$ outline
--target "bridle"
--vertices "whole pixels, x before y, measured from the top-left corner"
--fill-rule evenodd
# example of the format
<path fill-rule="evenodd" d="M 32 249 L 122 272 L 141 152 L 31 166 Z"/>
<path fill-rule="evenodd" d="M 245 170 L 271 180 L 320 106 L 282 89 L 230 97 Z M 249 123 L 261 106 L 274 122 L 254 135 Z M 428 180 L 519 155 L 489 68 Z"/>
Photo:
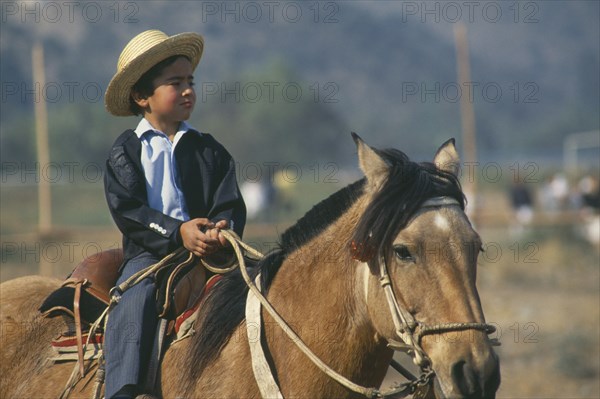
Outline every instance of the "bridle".
<path fill-rule="evenodd" d="M 492 325 L 485 323 L 470 322 L 456 323 L 444 323 L 432 325 L 427 325 L 418 321 L 405 309 L 399 304 L 393 291 L 392 282 L 389 275 L 388 266 L 381 251 L 375 260 L 379 270 L 379 282 L 385 294 L 395 328 L 396 335 L 400 338 L 402 342 L 390 340 L 389 345 L 393 350 L 405 351 L 413 357 L 413 362 L 424 372 L 428 371 L 431 365 L 431 362 L 421 345 L 422 336 L 470 330 L 476 330 L 491 334 L 495 332 L 496 328 Z M 445 206 L 458 206 L 459 202 L 452 198 L 448 197 L 435 197 L 426 201 L 421 205 L 421 209 L 426 208 L 435 208 Z"/>
<path fill-rule="evenodd" d="M 430 325 L 417 321 L 412 314 L 399 304 L 394 293 L 392 282 L 388 269 L 388 265 L 381 250 L 374 261 L 379 272 L 379 283 L 384 291 L 396 333 L 400 341 L 388 339 L 388 346 L 397 351 L 405 352 L 413 357 L 413 361 L 420 369 L 420 376 L 407 384 L 407 388 L 412 385 L 407 391 L 412 391 L 418 386 L 424 386 L 436 375 L 431 368 L 432 362 L 421 345 L 421 341 L 424 336 L 452 332 L 471 330 L 481 331 L 491 335 L 497 330 L 494 326 L 486 323 L 468 322 L 443 323 Z M 460 206 L 459 202 L 452 197 L 435 197 L 425 201 L 419 209 L 430 208 L 436 208 L 444 206 Z M 497 345 L 496 341 L 491 341 L 492 345 Z"/>
<path fill-rule="evenodd" d="M 469 330 L 481 331 L 490 334 L 496 331 L 495 327 L 489 324 L 472 322 L 458 323 L 445 323 L 434 325 L 427 325 L 416 320 L 411 313 L 401 306 L 395 297 L 385 257 L 380 252 L 376 258 L 379 274 L 380 285 L 384 291 L 395 328 L 395 332 L 401 342 L 388 338 L 388 346 L 393 350 L 406 352 L 413 357 L 413 361 L 421 370 L 420 376 L 406 383 L 401 384 L 386 391 L 381 391 L 376 388 L 364 387 L 354 383 L 332 369 L 313 353 L 277 312 L 262 293 L 259 282 L 260 274 L 254 282 L 248 274 L 246 267 L 242 248 L 252 255 L 259 258 L 264 256 L 245 243 L 231 231 L 222 231 L 224 236 L 231 244 L 237 256 L 241 273 L 249 288 L 248 301 L 256 302 L 258 309 L 252 313 L 260 315 L 261 304 L 280 327 L 306 356 L 321 370 L 333 379 L 348 389 L 369 398 L 386 398 L 390 397 L 399 398 L 414 394 L 418 387 L 427 386 L 435 374 L 431 367 L 431 361 L 420 344 L 423 336 Z M 272 375 L 258 377 L 257 368 L 262 371 L 258 374 L 271 373 L 270 368 L 260 348 L 258 354 L 253 353 L 253 368 L 261 393 L 270 392 L 269 396 L 282 397 L 276 382 Z M 434 197 L 424 202 L 420 208 L 431 208 L 447 206 L 458 206 L 460 202 L 450 197 Z M 210 270 L 218 271 L 205 264 Z M 254 361 L 259 363 L 258 368 Z"/>

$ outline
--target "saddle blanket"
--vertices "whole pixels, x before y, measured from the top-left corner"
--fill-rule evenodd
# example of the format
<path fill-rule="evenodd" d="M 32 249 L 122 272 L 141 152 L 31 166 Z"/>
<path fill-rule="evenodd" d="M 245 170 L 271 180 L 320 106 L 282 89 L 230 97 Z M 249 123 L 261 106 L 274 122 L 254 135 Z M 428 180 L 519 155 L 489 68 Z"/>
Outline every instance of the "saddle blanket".
<path fill-rule="evenodd" d="M 56 338 L 52 340 L 51 345 L 56 355 L 49 358 L 48 360 L 52 362 L 59 362 L 78 361 L 78 353 L 77 339 L 74 332 L 68 332 L 60 335 Z M 91 338 L 89 335 L 89 331 L 84 331 L 82 334 L 82 340 L 84 344 L 84 360 L 91 360 L 99 358 L 102 353 L 103 333 L 99 332 L 95 333 Z"/>
<path fill-rule="evenodd" d="M 187 310 L 176 319 L 174 325 L 177 340 L 187 337 L 191 330 L 201 303 L 206 295 L 222 277 L 222 275 L 213 275 L 207 282 L 202 293 L 191 308 Z M 78 351 L 76 334 L 73 330 L 61 334 L 51 341 L 51 345 L 56 354 L 48 360 L 55 362 L 72 361 L 78 361 Z M 104 337 L 103 332 L 99 331 L 95 333 L 91 338 L 88 331 L 82 331 L 82 341 L 84 344 L 84 360 L 98 359 L 101 356 Z"/>

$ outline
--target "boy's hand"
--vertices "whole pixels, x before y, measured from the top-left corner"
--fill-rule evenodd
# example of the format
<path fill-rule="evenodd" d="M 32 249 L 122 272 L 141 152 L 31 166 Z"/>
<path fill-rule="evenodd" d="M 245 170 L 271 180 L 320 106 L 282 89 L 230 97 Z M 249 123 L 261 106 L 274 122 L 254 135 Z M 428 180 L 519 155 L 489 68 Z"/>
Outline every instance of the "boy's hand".
<path fill-rule="evenodd" d="M 219 231 L 215 224 L 206 218 L 196 218 L 183 223 L 180 227 L 180 231 L 184 247 L 198 257 L 205 257 L 217 251 L 222 245 L 218 233 Z M 216 224 L 221 224 L 222 220 Z"/>
<path fill-rule="evenodd" d="M 213 237 L 218 240 L 222 247 L 225 247 L 230 245 L 229 243 L 221 233 L 221 230 L 228 229 L 229 227 L 229 222 L 226 220 L 220 220 L 215 224 L 215 228 L 211 230 L 211 232 L 216 231 L 216 235 Z"/>
<path fill-rule="evenodd" d="M 223 236 L 220 232 L 220 230 L 225 229 L 226 229 L 230 226 L 226 220 L 220 220 L 215 224 L 213 228 L 207 231 L 207 233 L 210 237 L 215 239 L 219 241 L 220 245 L 220 246 L 224 247 L 229 245 L 229 243 Z"/>

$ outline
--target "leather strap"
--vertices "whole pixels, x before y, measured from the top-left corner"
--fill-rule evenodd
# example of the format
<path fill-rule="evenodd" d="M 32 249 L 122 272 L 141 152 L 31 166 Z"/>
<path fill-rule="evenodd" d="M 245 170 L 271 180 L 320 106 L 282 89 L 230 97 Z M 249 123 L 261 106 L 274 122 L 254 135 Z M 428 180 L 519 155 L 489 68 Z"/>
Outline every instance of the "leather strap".
<path fill-rule="evenodd" d="M 165 292 L 165 301 L 162 309 L 159 314 L 159 318 L 167 318 L 170 316 L 168 314 L 173 302 L 173 293 L 174 289 L 177 284 L 191 269 L 190 264 L 191 266 L 195 259 L 193 254 L 189 253 L 187 257 L 184 261 L 180 263 L 172 270 L 167 278 L 167 282 Z M 182 270 L 186 269 L 187 267 L 187 271 L 182 274 Z"/>
<path fill-rule="evenodd" d="M 261 302 L 251 289 L 249 290 L 246 305 L 246 325 L 249 345 L 250 349 L 252 366 L 257 384 L 261 393 L 261 398 L 276 399 L 283 399 L 283 397 L 273 375 L 265 355 L 261 342 L 262 334 Z M 255 278 L 255 283 L 258 290 L 261 290 L 260 281 L 260 274 Z"/>
<path fill-rule="evenodd" d="M 83 347 L 82 326 L 80 312 L 80 300 L 82 287 L 87 284 L 87 279 L 83 279 L 85 280 L 80 280 L 75 283 L 75 291 L 73 307 L 74 312 L 75 326 L 77 342 L 77 347 L 79 370 L 82 379 L 85 375 L 84 358 Z"/>
<path fill-rule="evenodd" d="M 158 378 L 158 373 L 160 368 L 162 353 L 164 345 L 164 339 L 166 334 L 168 323 L 168 319 L 160 318 L 156 333 L 154 344 L 148 368 L 145 386 L 145 391 L 154 392 Z"/>

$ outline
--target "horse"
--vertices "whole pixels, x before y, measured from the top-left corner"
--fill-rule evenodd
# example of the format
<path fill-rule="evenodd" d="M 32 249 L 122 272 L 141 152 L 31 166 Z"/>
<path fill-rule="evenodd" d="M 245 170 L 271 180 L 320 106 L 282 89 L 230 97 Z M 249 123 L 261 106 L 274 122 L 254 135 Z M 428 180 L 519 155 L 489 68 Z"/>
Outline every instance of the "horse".
<path fill-rule="evenodd" d="M 434 375 L 433 388 L 437 398 L 494 398 L 500 383 L 499 360 L 493 349 L 476 285 L 477 258 L 481 248 L 481 240 L 464 212 L 465 200 L 458 178 L 460 160 L 452 138 L 437 150 L 432 162 L 415 163 L 397 149 L 374 149 L 353 133 L 363 178 L 345 187 L 319 203 L 281 235 L 279 245 L 251 270 L 252 277 L 260 281 L 265 297 L 287 324 L 316 356 L 338 374 L 360 386 L 380 387 L 397 347 L 408 346 L 415 362 Z M 204 300 L 194 326 L 195 334 L 174 343 L 167 349 L 161 366 L 159 395 L 164 398 L 261 398 L 261 392 L 252 370 L 248 327 L 244 312 L 248 290 L 239 270 L 225 274 Z M 0 398 L 58 398 L 73 367 L 72 363 L 48 365 L 44 360 L 52 355 L 49 342 L 62 328 L 61 321 L 42 318 L 36 311 L 36 305 L 61 282 L 41 277 L 25 277 L 2 283 L 0 291 L 1 320 L 3 331 L 0 348 Z M 323 372 L 263 309 L 263 335 L 260 339 L 274 380 L 284 398 L 354 398 L 365 397 Z M 93 383 L 87 376 L 70 394 L 70 398 L 89 398 Z"/>

